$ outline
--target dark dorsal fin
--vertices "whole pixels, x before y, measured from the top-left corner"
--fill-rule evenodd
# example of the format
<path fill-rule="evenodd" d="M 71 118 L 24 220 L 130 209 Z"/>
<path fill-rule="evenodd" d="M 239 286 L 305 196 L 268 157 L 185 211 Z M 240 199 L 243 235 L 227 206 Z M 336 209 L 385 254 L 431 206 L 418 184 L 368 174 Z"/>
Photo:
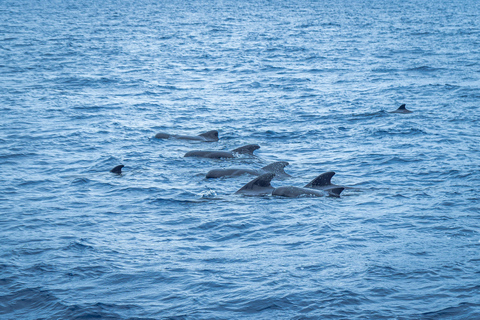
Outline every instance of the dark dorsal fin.
<path fill-rule="evenodd" d="M 121 171 L 124 166 L 125 165 L 119 165 L 115 167 L 111 170 L 109 171 L 116 174 L 120 174 L 122 173 Z"/>
<path fill-rule="evenodd" d="M 289 163 L 284 161 L 279 161 L 281 162 L 275 162 L 268 165 L 262 168 L 263 171 L 269 172 L 277 174 L 283 174 L 288 175 L 284 172 L 284 168 L 289 165 Z"/>
<path fill-rule="evenodd" d="M 341 192 L 346 188 L 340 187 L 339 188 L 335 188 L 328 190 L 329 196 L 334 197 L 340 197 Z"/>
<path fill-rule="evenodd" d="M 216 130 L 212 130 L 207 132 L 205 132 L 198 135 L 201 136 L 207 139 L 207 140 L 214 141 L 218 141 L 218 131 Z"/>
<path fill-rule="evenodd" d="M 251 181 L 245 185 L 240 189 L 236 192 L 247 190 L 251 190 L 255 187 L 269 188 L 273 188 L 272 187 L 270 183 L 273 178 L 274 178 L 275 174 L 271 173 L 266 173 L 264 174 L 259 176 Z"/>
<path fill-rule="evenodd" d="M 233 150 L 232 152 L 234 153 L 243 154 L 253 154 L 254 151 L 260 148 L 260 146 L 256 144 L 248 144 L 250 145 L 246 145 Z"/>
<path fill-rule="evenodd" d="M 335 172 L 327 172 L 320 175 L 314 179 L 304 187 L 308 188 L 312 188 L 326 186 L 331 185 L 331 179 L 335 174 Z"/>
<path fill-rule="evenodd" d="M 397 110 L 406 110 L 406 104 L 402 104 Z"/>

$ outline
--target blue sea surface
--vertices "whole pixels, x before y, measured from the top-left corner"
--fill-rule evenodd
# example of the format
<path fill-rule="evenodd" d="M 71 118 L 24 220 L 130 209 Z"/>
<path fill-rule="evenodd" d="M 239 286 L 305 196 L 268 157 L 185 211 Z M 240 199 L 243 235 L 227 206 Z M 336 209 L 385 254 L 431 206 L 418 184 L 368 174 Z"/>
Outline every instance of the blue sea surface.
<path fill-rule="evenodd" d="M 0 0 L 0 319 L 480 319 L 480 2 L 476 0 L 400 0 L 186 1 Z M 332 183 L 353 187 L 343 191 L 340 198 L 322 197 L 285 198 L 276 196 L 246 197 L 234 193 L 254 177 L 250 176 L 206 180 L 205 175 L 210 169 L 236 167 L 258 169 L 275 161 L 288 161 L 289 180 L 273 179 L 272 186 L 303 186 L 323 172 L 336 171 Z M 221 160 L 183 157 L 190 150 L 231 150 L 253 142 L 261 146 L 253 155 Z M 191 135 L 218 129 L 218 143 L 154 138 L 157 132 Z M 389 113 L 405 103 L 411 114 Z M 119 163 L 125 165 L 121 176 L 108 172 Z"/>

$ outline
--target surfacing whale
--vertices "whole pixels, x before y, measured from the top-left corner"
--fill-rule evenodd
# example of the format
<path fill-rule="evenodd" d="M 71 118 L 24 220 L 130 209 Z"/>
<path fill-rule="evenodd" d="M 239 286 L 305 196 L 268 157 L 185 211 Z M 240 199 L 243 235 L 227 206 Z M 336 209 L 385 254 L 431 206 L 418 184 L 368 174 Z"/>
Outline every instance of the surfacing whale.
<path fill-rule="evenodd" d="M 404 104 L 402 104 L 399 108 L 393 111 L 388 112 L 391 113 L 398 113 L 405 114 L 412 113 L 412 111 L 411 111 L 407 109 L 406 110 L 406 105 Z"/>
<path fill-rule="evenodd" d="M 339 197 L 344 188 L 335 188 L 327 190 L 320 190 L 290 186 L 284 186 L 273 189 L 272 195 L 294 198 L 303 196 L 310 197 L 321 197 L 325 196 L 334 197 Z"/>
<path fill-rule="evenodd" d="M 324 190 L 330 190 L 335 188 L 354 189 L 353 187 L 349 187 L 338 185 L 332 184 L 331 181 L 332 178 L 335 174 L 335 172 L 326 172 L 318 176 L 306 185 L 303 187 L 306 188 Z"/>
<path fill-rule="evenodd" d="M 178 135 L 163 133 L 157 133 L 154 138 L 161 139 L 167 139 L 171 138 L 185 140 L 199 141 L 210 142 L 214 142 L 219 140 L 218 135 L 218 131 L 216 130 L 210 130 L 212 131 L 205 132 L 200 134 L 196 136 L 184 135 Z"/>
<path fill-rule="evenodd" d="M 270 183 L 273 178 L 274 178 L 275 174 L 273 173 L 266 173 L 254 179 L 245 185 L 234 194 L 239 194 L 255 196 L 266 195 L 271 194 L 275 189 Z"/>
<path fill-rule="evenodd" d="M 211 158 L 215 159 L 226 158 L 234 158 L 236 154 L 242 154 L 253 155 L 254 151 L 260 148 L 260 146 L 256 144 L 249 144 L 251 145 L 246 145 L 238 148 L 231 151 L 204 151 L 198 150 L 187 152 L 183 157 L 194 157 Z"/>
<path fill-rule="evenodd" d="M 248 174 L 258 176 L 262 174 L 270 172 L 275 174 L 276 178 L 283 178 L 290 177 L 290 174 L 285 173 L 284 168 L 290 164 L 284 161 L 275 162 L 268 165 L 262 168 L 257 170 L 253 170 L 240 168 L 216 169 L 211 170 L 206 174 L 206 178 L 234 177 L 239 176 L 244 174 Z"/>
<path fill-rule="evenodd" d="M 119 165 L 110 170 L 111 173 L 120 174 L 123 172 L 121 171 L 124 166 L 125 165 Z"/>
<path fill-rule="evenodd" d="M 271 185 L 271 181 L 276 174 L 270 173 L 266 173 L 261 175 L 248 183 L 236 192 L 236 194 L 242 194 L 250 196 L 258 196 L 271 194 L 273 195 L 293 198 L 302 196 L 313 197 L 321 197 L 325 196 L 334 197 L 340 197 L 341 192 L 346 188 L 335 186 L 329 189 L 314 189 L 306 187 L 284 186 L 275 188 Z"/>

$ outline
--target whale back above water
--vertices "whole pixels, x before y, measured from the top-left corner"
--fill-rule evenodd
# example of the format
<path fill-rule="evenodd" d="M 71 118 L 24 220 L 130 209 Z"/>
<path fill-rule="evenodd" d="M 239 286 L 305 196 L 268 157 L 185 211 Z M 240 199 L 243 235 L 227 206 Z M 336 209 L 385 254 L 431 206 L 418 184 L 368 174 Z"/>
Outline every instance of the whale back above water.
<path fill-rule="evenodd" d="M 327 190 L 320 190 L 308 188 L 304 188 L 292 186 L 283 186 L 273 189 L 272 195 L 285 197 L 294 198 L 303 196 L 312 197 L 321 197 L 325 196 L 334 197 L 340 197 L 340 193 L 345 189 L 343 188 L 335 188 Z"/>
<path fill-rule="evenodd" d="M 254 195 L 260 195 L 271 194 L 274 189 L 271 185 L 271 181 L 276 174 L 270 173 L 265 173 L 254 179 L 245 185 L 235 193 L 237 194 Z"/>
<path fill-rule="evenodd" d="M 340 197 L 341 192 L 346 188 L 339 186 L 331 184 L 331 179 L 335 174 L 335 172 L 326 172 L 321 174 L 314 179 L 302 188 L 298 187 L 290 186 L 280 187 L 275 189 L 272 194 L 274 195 L 286 197 L 298 197 L 303 196 L 320 197 L 325 196 L 336 197 Z"/>
<path fill-rule="evenodd" d="M 168 139 L 172 137 L 172 135 L 171 134 L 163 133 L 157 133 L 155 136 L 155 138 L 160 139 Z"/>
<path fill-rule="evenodd" d="M 259 170 L 255 170 L 240 168 L 215 169 L 210 170 L 206 175 L 206 178 L 235 177 L 245 174 L 255 175 L 258 176 L 264 173 L 268 173 L 269 172 L 274 173 L 276 177 L 284 178 L 285 177 L 289 177 L 291 176 L 284 172 L 284 168 L 290 163 L 283 161 L 275 162 L 268 165 L 264 167 Z"/>
<path fill-rule="evenodd" d="M 232 153 L 241 154 L 249 154 L 253 155 L 253 152 L 261 147 L 257 144 L 249 144 L 232 150 Z"/>
<path fill-rule="evenodd" d="M 211 178 L 230 177 L 234 177 L 239 176 L 244 174 L 259 175 L 258 171 L 246 169 L 235 168 L 232 168 L 228 169 L 215 169 L 211 170 L 206 174 L 206 178 Z"/>
<path fill-rule="evenodd" d="M 406 105 L 404 104 L 402 104 L 399 108 L 393 111 L 388 112 L 391 113 L 400 113 L 405 114 L 412 113 L 412 111 L 411 111 L 407 109 L 406 110 Z"/>
<path fill-rule="evenodd" d="M 210 141 L 212 142 L 217 141 L 219 140 L 218 135 L 218 131 L 216 130 L 212 130 L 207 132 L 199 134 L 198 136 L 205 138 L 205 141 Z"/>
<path fill-rule="evenodd" d="M 285 161 L 278 161 L 280 162 L 275 162 L 268 165 L 262 168 L 261 167 L 261 172 L 269 172 L 273 173 L 278 177 L 283 178 L 288 177 L 292 177 L 284 171 L 284 168 L 289 165 L 289 163 Z"/>
<path fill-rule="evenodd" d="M 212 131 L 205 132 L 200 134 L 196 136 L 184 135 L 177 135 L 165 133 L 157 133 L 154 138 L 161 139 L 166 139 L 173 138 L 183 140 L 201 141 L 210 142 L 214 142 L 219 140 L 218 135 L 218 131 L 216 130 L 210 130 Z"/>
<path fill-rule="evenodd" d="M 226 158 L 234 158 L 234 156 L 231 152 L 227 151 L 209 151 L 193 150 L 195 151 L 190 151 L 185 154 L 184 157 L 191 157 L 212 158 L 217 159 Z"/>
<path fill-rule="evenodd" d="M 260 148 L 260 146 L 256 144 L 249 144 L 251 145 L 246 145 L 233 150 L 234 151 L 218 151 L 210 150 L 204 151 L 200 150 L 196 150 L 188 152 L 183 157 L 194 157 L 213 158 L 217 159 L 226 158 L 234 158 L 236 154 L 244 154 L 253 155 L 254 151 Z"/>
<path fill-rule="evenodd" d="M 337 188 L 329 189 L 328 190 L 328 196 L 333 197 L 340 197 L 340 194 L 346 189 L 343 187 L 335 187 Z"/>
<path fill-rule="evenodd" d="M 325 196 L 332 197 L 340 197 L 341 192 L 346 188 L 332 185 L 332 188 L 326 189 L 317 189 L 304 187 L 288 186 L 283 186 L 275 188 L 271 185 L 271 181 L 275 175 L 274 173 L 265 173 L 249 182 L 236 192 L 236 194 L 241 194 L 253 196 L 258 195 L 264 195 L 271 194 L 277 196 L 287 197 L 292 198 L 304 196 L 317 197 L 321 197 Z M 324 178 L 329 182 L 328 176 L 333 175 L 330 171 Z"/>

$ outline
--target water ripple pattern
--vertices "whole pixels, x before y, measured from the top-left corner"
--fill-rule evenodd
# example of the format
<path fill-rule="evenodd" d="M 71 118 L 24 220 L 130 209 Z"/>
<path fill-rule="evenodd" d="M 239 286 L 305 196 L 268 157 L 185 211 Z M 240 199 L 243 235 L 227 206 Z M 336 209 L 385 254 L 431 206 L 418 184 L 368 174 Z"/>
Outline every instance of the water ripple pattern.
<path fill-rule="evenodd" d="M 0 296 L 0 319 L 480 319 L 480 270 L 480 2 L 473 0 L 398 0 L 188 1 L 140 0 L 136 1 L 4 0 L 0 2 Z M 272 186 L 303 186 L 322 172 L 335 171 L 334 183 L 349 186 L 339 198 L 285 198 L 274 196 L 250 197 L 233 194 L 254 176 L 208 179 L 204 176 L 210 169 L 235 167 L 259 169 L 275 161 L 288 161 L 289 179 L 273 179 Z M 252 155 L 220 160 L 183 157 L 190 150 L 230 150 L 251 143 L 262 146 Z M 218 143 L 154 138 L 157 132 L 191 135 L 218 129 Z M 389 113 L 405 103 L 411 114 Z M 108 172 L 119 163 L 125 165 L 121 176 Z"/>

